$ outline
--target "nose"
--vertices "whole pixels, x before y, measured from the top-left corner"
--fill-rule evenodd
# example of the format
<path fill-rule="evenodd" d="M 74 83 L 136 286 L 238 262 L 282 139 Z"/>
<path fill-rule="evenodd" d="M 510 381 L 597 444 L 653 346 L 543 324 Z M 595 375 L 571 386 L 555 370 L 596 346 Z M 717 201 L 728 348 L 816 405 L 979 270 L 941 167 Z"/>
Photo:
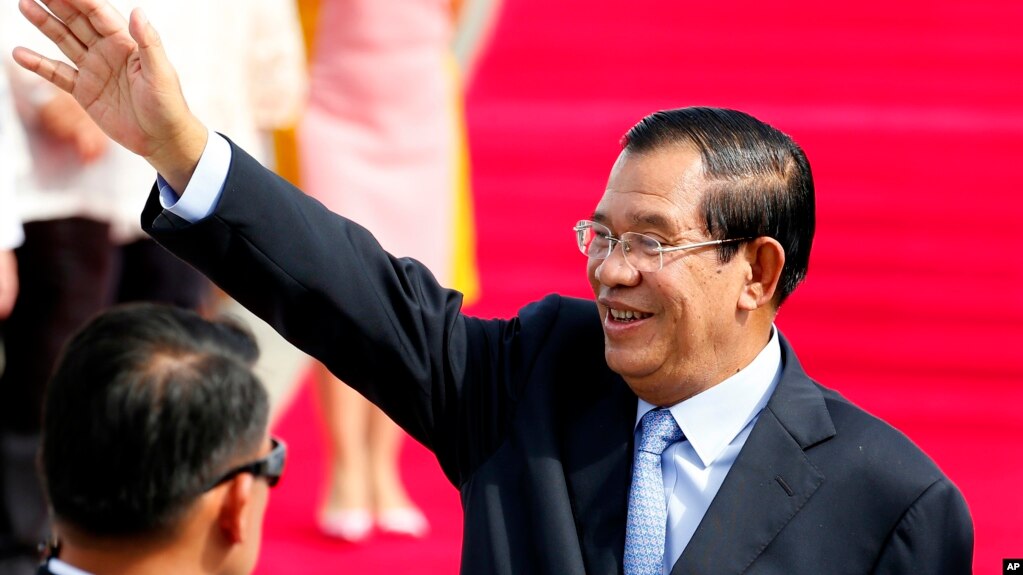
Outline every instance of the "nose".
<path fill-rule="evenodd" d="M 612 249 L 608 257 L 601 261 L 594 271 L 595 278 L 603 285 L 610 287 L 635 285 L 642 275 L 625 260 L 625 247 L 620 241 Z"/>

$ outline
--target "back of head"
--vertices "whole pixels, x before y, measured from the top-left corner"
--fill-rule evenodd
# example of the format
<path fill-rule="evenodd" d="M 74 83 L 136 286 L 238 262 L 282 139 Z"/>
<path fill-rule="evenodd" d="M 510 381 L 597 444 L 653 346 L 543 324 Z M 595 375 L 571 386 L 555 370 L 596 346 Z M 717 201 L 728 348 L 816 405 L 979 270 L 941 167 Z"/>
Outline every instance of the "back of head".
<path fill-rule="evenodd" d="M 708 232 L 716 239 L 752 238 L 766 236 L 776 239 L 784 248 L 786 258 L 776 297 L 778 305 L 805 279 L 815 227 L 814 186 L 809 164 L 801 148 L 787 135 L 745 113 L 719 108 L 691 107 L 657 112 L 641 120 L 626 135 L 624 145 L 628 153 L 641 154 L 672 146 L 691 146 L 701 154 L 706 186 L 701 208 Z M 722 261 L 727 261 L 738 251 L 738 244 L 721 244 L 719 251 Z"/>
<path fill-rule="evenodd" d="M 143 304 L 115 308 L 95 318 L 69 342 L 50 382 L 45 403 L 41 460 L 45 486 L 56 520 L 93 536 L 153 535 L 169 530 L 214 479 L 240 457 L 256 453 L 264 440 L 268 416 L 267 393 L 250 369 L 259 352 L 250 334 L 230 323 L 208 321 L 192 312 L 165 306 Z"/>

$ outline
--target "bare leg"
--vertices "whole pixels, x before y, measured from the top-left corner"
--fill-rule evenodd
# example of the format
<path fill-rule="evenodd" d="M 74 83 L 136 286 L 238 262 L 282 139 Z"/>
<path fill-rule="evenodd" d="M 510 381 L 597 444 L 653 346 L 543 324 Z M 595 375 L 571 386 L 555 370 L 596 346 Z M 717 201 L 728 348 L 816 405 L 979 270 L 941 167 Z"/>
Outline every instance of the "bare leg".
<path fill-rule="evenodd" d="M 426 533 L 428 525 L 422 514 L 409 497 L 402 483 L 399 466 L 399 458 L 401 446 L 405 434 L 387 415 L 373 405 L 369 418 L 369 453 L 371 481 L 374 492 L 374 506 L 379 528 L 383 531 L 419 537 Z"/>
<path fill-rule="evenodd" d="M 369 453 L 372 482 L 374 489 L 374 507 L 377 512 L 390 509 L 411 507 L 412 504 L 404 488 L 398 467 L 398 461 L 402 442 L 404 438 L 404 432 L 381 411 L 374 406 L 369 416 Z"/>
<path fill-rule="evenodd" d="M 329 535 L 356 542 L 366 537 L 372 524 L 369 511 L 371 506 L 370 464 L 367 433 L 372 405 L 360 395 L 332 375 L 321 364 L 317 372 L 320 412 L 326 427 L 328 442 L 328 494 L 320 515 L 321 528 Z"/>

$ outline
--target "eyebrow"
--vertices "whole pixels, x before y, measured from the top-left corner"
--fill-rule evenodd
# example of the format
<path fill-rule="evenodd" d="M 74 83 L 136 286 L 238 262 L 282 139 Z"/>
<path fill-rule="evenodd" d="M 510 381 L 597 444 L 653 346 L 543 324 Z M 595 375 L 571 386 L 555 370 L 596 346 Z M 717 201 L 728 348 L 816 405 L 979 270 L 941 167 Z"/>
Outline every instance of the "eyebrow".
<path fill-rule="evenodd" d="M 641 213 L 633 214 L 630 219 L 630 223 L 634 225 L 639 224 L 644 224 L 653 228 L 664 230 L 672 229 L 673 225 L 671 221 L 666 217 L 658 213 L 652 212 Z M 609 223 L 609 217 L 602 213 L 595 211 L 591 216 L 591 220 L 606 225 Z"/>

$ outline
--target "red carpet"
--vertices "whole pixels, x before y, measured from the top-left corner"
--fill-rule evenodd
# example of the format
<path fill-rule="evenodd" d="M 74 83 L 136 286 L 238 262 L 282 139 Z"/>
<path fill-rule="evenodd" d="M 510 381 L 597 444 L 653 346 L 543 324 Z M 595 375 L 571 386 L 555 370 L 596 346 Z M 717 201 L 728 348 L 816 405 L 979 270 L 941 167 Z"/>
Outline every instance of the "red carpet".
<path fill-rule="evenodd" d="M 256 574 L 287 575 L 314 570 L 327 573 L 404 573 L 408 572 L 456 574 L 458 570 L 461 527 L 458 493 L 444 478 L 431 453 L 414 441 L 407 439 L 402 455 L 403 474 L 410 495 L 420 506 L 431 522 L 431 533 L 422 540 L 393 536 L 376 536 L 370 544 L 355 545 L 337 541 L 321 535 L 314 524 L 325 476 L 325 447 L 315 406 L 312 380 L 310 376 L 288 411 L 277 424 L 276 433 L 288 441 L 289 459 L 285 477 L 273 492 L 265 523 L 263 549 Z"/>
<path fill-rule="evenodd" d="M 807 372 L 897 426 L 923 447 L 963 490 L 974 515 L 977 532 L 976 573 L 1001 573 L 1001 557 L 1023 557 L 1023 298 L 1019 223 L 1023 217 L 1023 178 L 1018 158 L 1023 148 L 1023 5 L 1016 0 L 838 3 L 833 8 L 811 1 L 712 3 L 506 0 L 502 20 L 467 99 L 476 198 L 483 299 L 472 311 L 483 316 L 504 316 L 549 291 L 587 296 L 583 260 L 572 245 L 570 225 L 591 212 L 602 191 L 620 137 L 631 124 L 653 109 L 700 104 L 741 108 L 789 133 L 804 146 L 814 168 L 818 193 L 818 233 L 808 281 L 783 309 L 778 323 L 796 347 Z M 435 528 L 425 541 L 384 540 L 362 549 L 336 544 L 319 537 L 312 524 L 321 467 L 319 439 L 308 397 L 302 396 L 278 428 L 293 448 L 291 467 L 269 508 L 261 575 L 302 571 L 456 573 L 459 538 L 457 494 L 444 481 L 430 455 L 411 443 L 405 453 L 406 477 Z"/>

